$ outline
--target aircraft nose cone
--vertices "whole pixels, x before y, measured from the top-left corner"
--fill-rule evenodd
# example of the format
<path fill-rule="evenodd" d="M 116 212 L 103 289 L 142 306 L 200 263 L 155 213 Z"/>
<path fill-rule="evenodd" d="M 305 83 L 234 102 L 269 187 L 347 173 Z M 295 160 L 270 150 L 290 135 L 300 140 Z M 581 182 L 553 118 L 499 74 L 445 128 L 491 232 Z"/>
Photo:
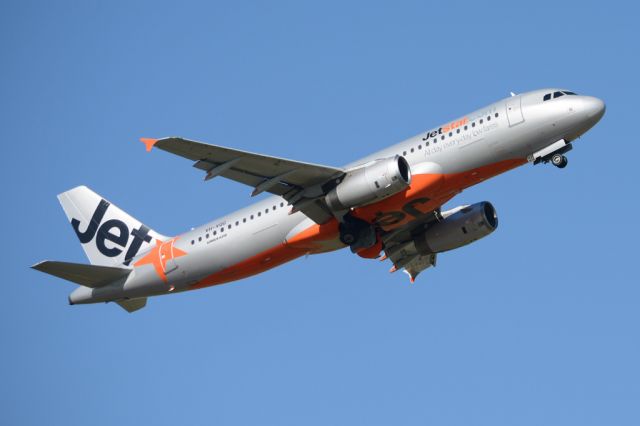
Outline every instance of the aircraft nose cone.
<path fill-rule="evenodd" d="M 606 107 L 604 102 L 600 99 L 595 97 L 585 96 L 583 99 L 583 107 L 586 114 L 587 118 L 594 120 L 596 122 L 600 120 L 604 114 Z"/>

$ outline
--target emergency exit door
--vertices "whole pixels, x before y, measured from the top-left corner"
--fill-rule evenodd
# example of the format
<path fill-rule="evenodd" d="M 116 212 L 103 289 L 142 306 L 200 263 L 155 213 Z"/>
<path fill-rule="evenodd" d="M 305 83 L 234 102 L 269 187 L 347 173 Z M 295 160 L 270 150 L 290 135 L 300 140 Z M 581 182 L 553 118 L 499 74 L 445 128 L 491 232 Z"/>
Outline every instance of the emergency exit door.
<path fill-rule="evenodd" d="M 506 102 L 507 116 L 510 127 L 514 126 L 523 122 L 524 120 L 521 107 L 521 96 L 513 97 Z"/>

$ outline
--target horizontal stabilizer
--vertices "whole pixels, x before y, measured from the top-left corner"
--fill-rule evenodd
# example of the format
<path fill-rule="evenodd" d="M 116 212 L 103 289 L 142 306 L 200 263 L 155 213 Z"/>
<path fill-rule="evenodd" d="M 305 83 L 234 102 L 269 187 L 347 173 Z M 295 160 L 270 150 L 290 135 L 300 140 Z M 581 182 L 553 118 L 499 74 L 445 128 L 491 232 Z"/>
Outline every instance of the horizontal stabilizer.
<path fill-rule="evenodd" d="M 119 279 L 127 276 L 131 271 L 130 269 L 93 265 L 54 261 L 43 261 L 32 266 L 33 269 L 79 284 L 91 288 L 97 288 L 105 286 Z"/>
<path fill-rule="evenodd" d="M 147 302 L 147 298 L 146 297 L 140 298 L 127 300 L 117 301 L 118 304 L 129 313 L 136 311 L 145 307 Z"/>

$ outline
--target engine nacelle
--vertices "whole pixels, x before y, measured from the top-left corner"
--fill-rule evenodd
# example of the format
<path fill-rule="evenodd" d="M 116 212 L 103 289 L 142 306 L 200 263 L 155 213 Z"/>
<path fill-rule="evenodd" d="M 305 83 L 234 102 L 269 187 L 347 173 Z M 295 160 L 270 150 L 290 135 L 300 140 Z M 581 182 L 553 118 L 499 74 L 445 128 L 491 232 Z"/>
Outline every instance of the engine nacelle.
<path fill-rule="evenodd" d="M 411 174 L 409 164 L 403 156 L 397 156 L 379 160 L 347 172 L 343 180 L 325 196 L 325 200 L 330 209 L 334 211 L 339 211 L 362 206 L 384 199 L 401 191 L 408 187 L 411 181 Z"/>
<path fill-rule="evenodd" d="M 462 206 L 442 213 L 443 220 L 433 225 L 414 239 L 415 247 L 420 254 L 438 253 L 458 248 L 471 243 L 488 235 L 497 228 L 498 220 L 496 211 L 490 202 L 481 202 L 468 206 Z"/>

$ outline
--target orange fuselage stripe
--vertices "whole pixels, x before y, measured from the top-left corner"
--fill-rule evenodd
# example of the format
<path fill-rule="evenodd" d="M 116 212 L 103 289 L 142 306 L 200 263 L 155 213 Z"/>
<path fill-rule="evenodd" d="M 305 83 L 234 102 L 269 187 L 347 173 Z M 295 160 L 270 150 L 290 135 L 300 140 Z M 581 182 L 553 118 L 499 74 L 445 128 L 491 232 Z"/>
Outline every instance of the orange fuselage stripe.
<path fill-rule="evenodd" d="M 353 215 L 369 222 L 377 222 L 383 229 L 388 230 L 401 226 L 413 220 L 420 214 L 426 214 L 438 208 L 464 189 L 480 182 L 526 163 L 526 159 L 514 159 L 500 162 L 456 174 L 430 174 L 414 175 L 410 186 L 401 192 L 374 204 L 355 209 Z M 287 241 L 204 278 L 190 288 L 195 289 L 229 282 L 255 275 L 309 253 L 322 252 L 328 241 L 335 241 L 339 235 L 337 220 L 333 219 L 322 225 L 312 225 L 294 236 Z M 371 253 L 362 253 L 369 256 L 374 257 Z"/>

